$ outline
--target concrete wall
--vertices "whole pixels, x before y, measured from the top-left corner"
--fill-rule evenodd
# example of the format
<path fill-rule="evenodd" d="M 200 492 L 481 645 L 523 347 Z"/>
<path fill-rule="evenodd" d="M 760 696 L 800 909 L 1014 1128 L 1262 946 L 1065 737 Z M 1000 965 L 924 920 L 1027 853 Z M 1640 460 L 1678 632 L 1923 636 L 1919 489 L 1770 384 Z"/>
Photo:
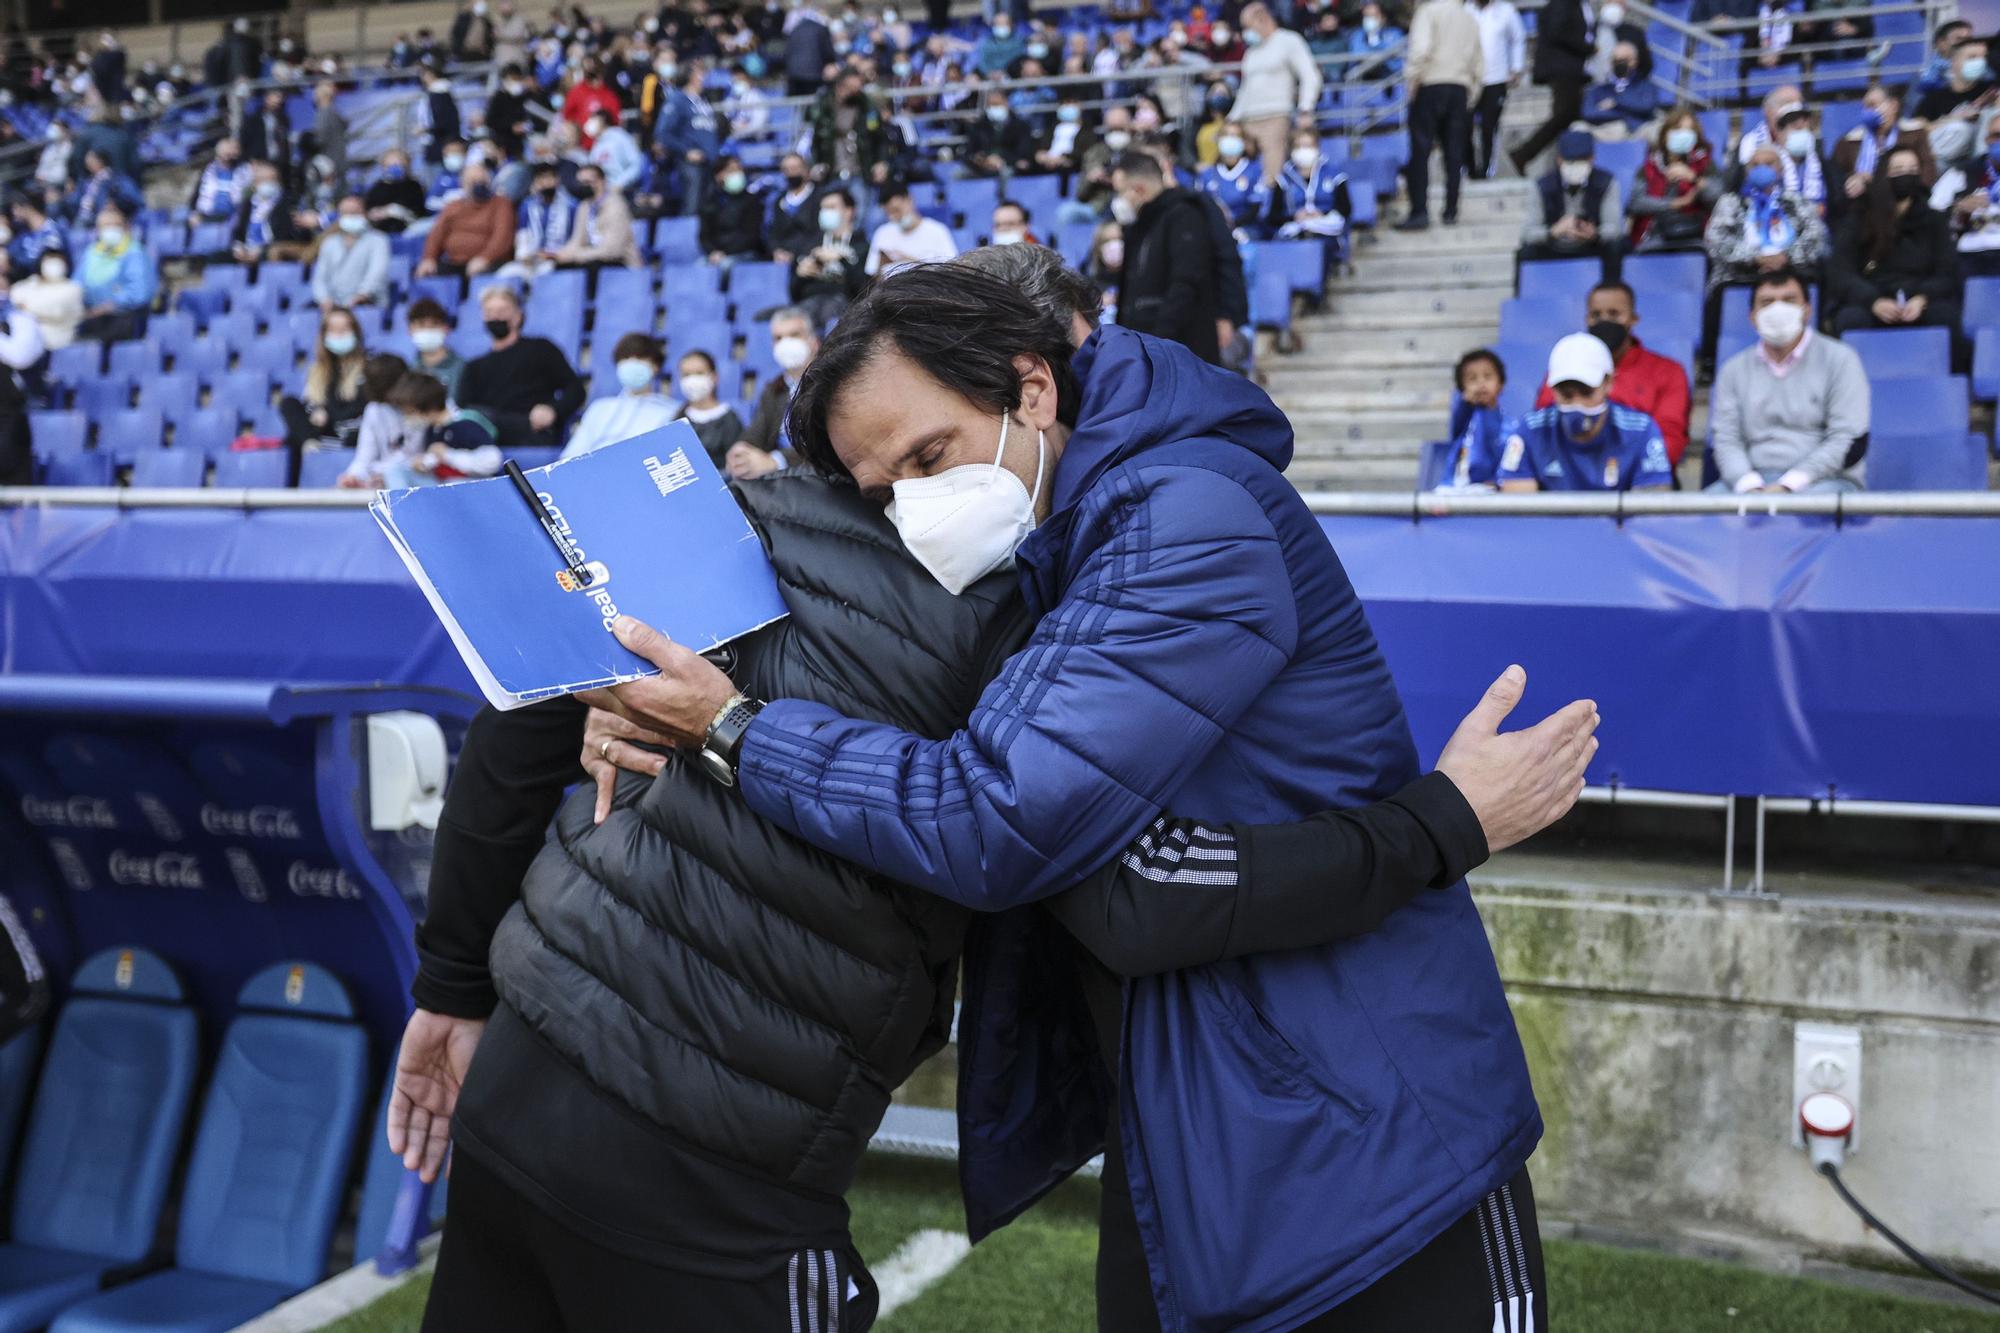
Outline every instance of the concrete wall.
<path fill-rule="evenodd" d="M 1777 903 L 1712 898 L 1700 877 L 1623 867 L 1615 878 L 1561 857 L 1502 858 L 1474 881 L 1533 1071 L 1548 1130 L 1532 1168 L 1545 1212 L 1626 1231 L 1691 1238 L 1752 1238 L 1858 1262 L 1902 1261 L 1850 1213 L 1789 1140 L 1794 1024 L 1804 1020 L 1856 1025 L 1864 1039 L 1860 1145 L 1842 1174 L 1861 1200 L 1923 1250 L 1970 1266 L 2000 1270 L 2000 907 L 1960 894 L 1929 902 L 1921 889 L 1877 894 L 1799 884 Z"/>

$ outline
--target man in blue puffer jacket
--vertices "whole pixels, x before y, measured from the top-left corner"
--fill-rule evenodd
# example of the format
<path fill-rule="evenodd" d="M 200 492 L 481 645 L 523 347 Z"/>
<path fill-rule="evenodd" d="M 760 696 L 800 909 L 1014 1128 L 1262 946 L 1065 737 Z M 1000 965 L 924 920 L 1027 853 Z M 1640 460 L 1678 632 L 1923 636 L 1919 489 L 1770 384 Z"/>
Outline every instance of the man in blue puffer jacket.
<path fill-rule="evenodd" d="M 1375 1323 L 1377 1327 L 1543 1327 L 1524 1168 L 1542 1125 L 1484 930 L 1463 884 L 1412 903 L 1368 937 L 1126 982 L 1108 1001 L 1052 975 L 1039 913 L 1010 911 L 1072 885 L 1137 836 L 1161 807 L 1212 820 L 1280 821 L 1384 798 L 1420 771 L 1399 699 L 1351 584 L 1283 469 L 1292 454 L 1289 425 L 1261 391 L 1167 343 L 1105 328 L 1071 357 L 1065 339 L 1009 288 L 960 269 L 931 267 L 889 277 L 851 309 L 799 385 L 793 438 L 886 502 L 907 546 L 949 588 L 1017 559 L 1038 629 L 987 688 L 965 731 L 933 741 L 797 700 L 748 704 L 691 652 L 649 650 L 664 674 L 600 697 L 646 727 L 704 748 L 712 767 L 735 771 L 754 810 L 837 855 L 965 905 L 995 913 L 968 948 L 961 1039 L 961 1171 L 975 1237 L 1009 1220 L 1101 1147 L 1110 1107 L 1103 1081 L 1071 1058 L 1091 1045 L 1091 1018 L 1116 1046 L 1118 1140 L 1161 1327 L 1178 1330 L 1359 1327 L 1336 1309 L 1450 1238 L 1475 1296 L 1452 1321 Z"/>

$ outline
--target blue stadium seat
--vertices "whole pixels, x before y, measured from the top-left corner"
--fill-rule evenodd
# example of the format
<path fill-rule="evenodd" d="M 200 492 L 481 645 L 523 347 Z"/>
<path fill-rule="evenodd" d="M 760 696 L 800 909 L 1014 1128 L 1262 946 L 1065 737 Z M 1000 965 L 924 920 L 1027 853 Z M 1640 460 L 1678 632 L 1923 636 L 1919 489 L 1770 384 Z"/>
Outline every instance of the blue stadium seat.
<path fill-rule="evenodd" d="M 96 378 L 102 373 L 104 364 L 103 344 L 93 341 L 82 341 L 51 351 L 48 372 L 49 378 L 64 384 L 75 386 Z"/>
<path fill-rule="evenodd" d="M 1351 212 L 1350 223 L 1353 227 L 1365 230 L 1375 228 L 1379 219 L 1378 188 L 1372 180 L 1350 178 L 1348 184 Z"/>
<path fill-rule="evenodd" d="M 653 250 L 659 262 L 665 265 L 697 263 L 703 258 L 699 241 L 699 218 L 689 216 L 658 219 L 653 234 Z"/>
<path fill-rule="evenodd" d="M 1089 222 L 1064 222 L 1055 229 L 1053 246 L 1070 266 L 1080 269 L 1087 263 L 1097 224 Z"/>
<path fill-rule="evenodd" d="M 164 442 L 164 416 L 157 408 L 136 407 L 117 410 L 98 421 L 97 452 L 109 454 L 120 466 L 133 461 L 141 452 L 159 447 Z"/>
<path fill-rule="evenodd" d="M 1961 326 L 1968 332 L 1991 327 L 2000 328 L 2000 277 L 1970 277 L 1965 282 Z"/>
<path fill-rule="evenodd" d="M 1699 306 L 1703 293 L 1706 274 L 1706 256 L 1700 252 L 1669 252 L 1630 255 L 1623 260 L 1620 276 L 1633 290 L 1640 313 L 1649 327 L 1655 322 L 1655 302 L 1662 297 L 1689 297 Z M 1699 318 L 1694 331 L 1699 332 Z"/>
<path fill-rule="evenodd" d="M 268 277 L 231 294 L 229 309 L 230 314 L 248 313 L 256 317 L 260 324 L 269 325 L 277 322 L 282 316 L 283 299 L 278 285 Z"/>
<path fill-rule="evenodd" d="M 158 447 L 141 451 L 134 457 L 130 482 L 135 487 L 199 488 L 209 466 L 206 454 L 193 449 Z"/>
<path fill-rule="evenodd" d="M 175 298 L 175 311 L 187 314 L 198 325 L 205 328 L 224 313 L 227 307 L 229 294 L 222 290 L 206 288 L 188 288 L 180 291 Z"/>
<path fill-rule="evenodd" d="M 1832 60 L 1820 59 L 1815 62 L 1811 82 L 1811 91 L 1816 97 L 1829 100 L 1839 93 L 1860 94 L 1867 90 L 1874 70 L 1867 60 Z M 1836 142 L 1831 137 L 1824 142 Z"/>
<path fill-rule="evenodd" d="M 167 422 L 177 422 L 184 419 L 198 409 L 200 394 L 199 384 L 192 374 L 160 372 L 141 380 L 139 386 L 139 406 L 158 409 Z"/>
<path fill-rule="evenodd" d="M 212 486 L 219 488 L 284 488 L 289 460 L 282 449 L 243 450 L 230 450 L 216 456 Z M 259 431 L 259 424 L 253 419 L 252 430 Z"/>
<path fill-rule="evenodd" d="M 254 417 L 270 405 L 272 389 L 270 376 L 263 370 L 246 369 L 226 372 L 211 380 L 211 406 L 227 407 L 235 411 L 238 417 L 246 419 Z"/>
<path fill-rule="evenodd" d="M 251 275 L 248 267 L 234 262 L 209 265 L 202 273 L 202 287 L 232 293 L 241 290 L 249 285 Z"/>
<path fill-rule="evenodd" d="M 787 266 L 773 262 L 744 262 L 736 265 L 729 274 L 728 295 L 739 319 L 763 314 L 773 308 L 788 304 L 790 299 L 790 275 Z"/>
<path fill-rule="evenodd" d="M 945 205 L 949 211 L 962 217 L 966 223 L 982 231 L 990 227 L 991 215 L 999 199 L 998 181 L 994 179 L 973 177 L 949 182 L 945 188 Z"/>
<path fill-rule="evenodd" d="M 412 302 L 428 298 L 443 306 L 447 312 L 457 309 L 463 296 L 463 280 L 460 276 L 447 274 L 411 279 L 408 299 Z"/>
<path fill-rule="evenodd" d="M 556 461 L 562 451 L 558 446 L 513 446 L 505 449 L 505 455 L 524 469 L 545 466 Z"/>
<path fill-rule="evenodd" d="M 237 373 L 261 373 L 278 386 L 295 387 L 294 381 L 303 378 L 295 374 L 295 353 L 288 336 L 265 336 L 238 348 Z"/>
<path fill-rule="evenodd" d="M 248 311 L 232 311 L 212 319 L 206 335 L 239 354 L 257 345 L 262 340 L 262 328 L 256 316 Z"/>
<path fill-rule="evenodd" d="M 1434 490 L 1445 478 L 1445 471 L 1454 453 L 1454 441 L 1426 441 L 1420 455 L 1416 486 L 1419 491 Z"/>
<path fill-rule="evenodd" d="M 141 949 L 99 953 L 84 963 L 53 1031 L 30 1116 L 13 1206 L 11 1243 L 0 1246 L 0 1331 L 19 1333 L 42 1327 L 59 1312 L 96 1292 L 105 1271 L 142 1260 L 153 1245 L 192 1095 L 198 1066 L 197 1024 L 176 978 L 162 959 Z"/>
<path fill-rule="evenodd" d="M 187 254 L 198 257 L 228 254 L 232 242 L 231 233 L 233 224 L 226 222 L 196 223 L 191 226 L 187 248 Z M 211 268 L 209 272 L 216 272 L 217 268 Z"/>
<path fill-rule="evenodd" d="M 92 450 L 80 453 L 55 455 L 43 460 L 41 484 L 54 487 L 106 487 L 115 483 L 115 466 L 109 454 Z"/>
<path fill-rule="evenodd" d="M 1596 145 L 1595 164 L 1612 175 L 1620 184 L 1621 191 L 1629 190 L 1631 180 L 1645 162 L 1648 144 L 1642 138 L 1618 141 L 1601 141 Z"/>
<path fill-rule="evenodd" d="M 1723 160 L 1731 142 L 1730 123 L 1730 113 L 1724 109 L 1697 112 L 1697 119 L 1704 137 L 1710 145 L 1713 153 L 1718 161 Z"/>
<path fill-rule="evenodd" d="M 230 351 L 220 340 L 201 337 L 182 344 L 167 343 L 167 347 L 172 352 L 174 372 L 191 374 L 204 383 L 211 384 L 229 369 Z"/>
<path fill-rule="evenodd" d="M 487 290 L 496 287 L 506 288 L 518 298 L 525 300 L 528 286 L 519 276 L 488 273 L 467 278 L 465 286 L 465 303 L 476 308 L 478 302 Z M 583 275 L 580 270 L 572 272 L 579 280 Z M 543 279 L 537 279 L 538 286 Z M 549 277 L 557 276 L 552 273 Z"/>
<path fill-rule="evenodd" d="M 195 1135 L 179 1215 L 174 1266 L 74 1306 L 52 1325 L 51 1333 L 135 1333 L 139 1330 L 226 1330 L 259 1315 L 322 1277 L 365 1099 L 367 1040 L 341 983 L 318 965 L 280 963 L 256 973 L 239 993 L 239 1013 L 225 1034 Z"/>
<path fill-rule="evenodd" d="M 88 422 L 83 412 L 72 410 L 49 410 L 29 412 L 30 431 L 33 451 L 39 457 L 46 459 L 60 455 L 81 453 L 84 448 Z"/>
<path fill-rule="evenodd" d="M 76 383 L 73 405 L 100 427 L 110 415 L 131 405 L 132 389 L 129 379 L 101 374 Z"/>
<path fill-rule="evenodd" d="M 1696 349 L 1696 339 L 1685 334 L 1679 335 L 1657 336 L 1651 332 L 1649 320 L 1644 327 L 1643 342 L 1648 349 L 1681 365 L 1688 376 L 1688 383 L 1691 390 L 1695 383 Z"/>
<path fill-rule="evenodd" d="M 747 330 L 744 342 L 744 351 L 741 360 L 744 373 L 756 376 L 759 386 L 768 382 L 779 373 L 773 350 L 773 343 L 767 326 L 758 325 Z"/>
<path fill-rule="evenodd" d="M 1580 321 L 1587 294 L 1602 278 L 1603 268 L 1600 260 L 1593 258 L 1527 261 L 1520 265 L 1517 292 L 1522 301 L 1552 303 L 1561 307 L 1563 315 L 1573 325 Z"/>
<path fill-rule="evenodd" d="M 1745 101 L 1756 102 L 1780 86 L 1789 85 L 1803 85 L 1801 67 L 1796 63 L 1782 63 L 1768 69 L 1754 66 L 1744 72 L 1742 97 Z"/>
<path fill-rule="evenodd" d="M 0 1197 L 4 1197 L 10 1177 L 9 1172 L 14 1160 L 14 1146 L 20 1132 L 34 1084 L 44 1037 L 43 1025 L 38 1024 L 19 1034 L 0 1048 Z"/>
<path fill-rule="evenodd" d="M 734 338 L 725 322 L 717 321 L 686 324 L 670 319 L 667 328 L 670 356 L 677 357 L 696 350 L 706 352 L 719 363 L 733 362 L 732 353 Z M 764 340 L 768 347 L 768 334 Z"/>
<path fill-rule="evenodd" d="M 743 370 L 742 363 L 732 359 L 722 359 L 717 362 L 717 386 L 715 391 L 719 399 L 726 402 L 741 397 Z"/>
<path fill-rule="evenodd" d="M 1949 330 L 1942 328 L 1858 330 L 1843 335 L 1842 340 L 1859 355 L 1870 381 L 1928 379 L 1949 376 L 1950 370 L 1951 336 Z"/>
<path fill-rule="evenodd" d="M 183 311 L 175 310 L 151 316 L 148 322 L 147 335 L 150 340 L 157 342 L 166 356 L 177 356 L 193 342 L 196 334 L 196 325 L 192 316 Z"/>
<path fill-rule="evenodd" d="M 1293 289 L 1286 271 L 1276 267 L 1259 268 L 1249 293 L 1249 312 L 1252 325 L 1258 329 L 1289 330 L 1292 322 Z"/>
<path fill-rule="evenodd" d="M 1503 343 L 1538 345 L 1544 358 L 1555 341 L 1580 329 L 1583 301 L 1580 295 L 1573 299 L 1559 302 L 1546 298 L 1519 297 L 1505 301 L 1501 307 L 1499 337 Z"/>
<path fill-rule="evenodd" d="M 1290 240 L 1257 242 L 1257 261 L 1260 273 L 1268 268 L 1284 275 L 1291 292 L 1307 294 L 1317 302 L 1325 289 L 1327 247 L 1318 240 Z"/>
<path fill-rule="evenodd" d="M 354 451 L 346 448 L 320 448 L 306 451 L 302 456 L 298 485 L 300 489 L 325 489 L 333 487 L 354 457 Z"/>
<path fill-rule="evenodd" d="M 666 310 L 666 326 L 669 330 L 692 323 L 728 324 L 727 299 L 719 293 L 705 292 L 696 294 L 692 292 L 669 298 Z M 599 328 L 603 328 L 604 308 L 600 305 Z"/>
<path fill-rule="evenodd" d="M 198 450 L 213 459 L 226 451 L 239 432 L 240 419 L 237 409 L 227 404 L 199 408 L 185 415 L 172 418 L 175 428 L 173 445 L 177 449 Z"/>
<path fill-rule="evenodd" d="M 695 295 L 719 295 L 721 291 L 720 270 L 702 263 L 689 263 L 664 270 L 662 285 L 663 298 L 670 309 L 676 301 Z"/>
<path fill-rule="evenodd" d="M 1976 330 L 1971 371 L 1971 385 L 1974 398 L 1982 403 L 1991 403 L 2000 397 L 2000 327 L 1987 327 Z"/>
<path fill-rule="evenodd" d="M 1929 435 L 1901 432 L 1871 436 L 1866 475 L 1868 488 L 1873 491 L 1987 491 L 1989 440 L 1981 433 L 1969 433 L 1962 429 Z"/>
<path fill-rule="evenodd" d="M 144 377 L 159 374 L 163 361 L 161 344 L 149 333 L 147 338 L 109 345 L 107 362 L 109 375 L 137 381 Z"/>
<path fill-rule="evenodd" d="M 657 301 L 651 288 L 649 271 L 621 270 L 606 270 L 599 275 L 599 286 L 595 299 L 594 325 L 600 342 L 607 330 L 653 333 L 658 325 Z"/>
<path fill-rule="evenodd" d="M 1031 227 L 1038 235 L 1047 236 L 1055 225 L 1057 210 L 1063 198 L 1062 177 L 1052 174 L 1016 177 L 1009 183 L 1007 194 L 1028 212 Z"/>
<path fill-rule="evenodd" d="M 402 1165 L 402 1159 L 388 1148 L 385 1133 L 373 1133 L 364 1169 L 363 1190 L 356 1223 L 354 1253 L 358 1263 L 380 1252 L 387 1234 L 397 1197 L 405 1181 L 415 1176 Z M 447 1181 L 441 1174 L 431 1192 L 426 1233 L 442 1223 L 447 1195 Z M 373 1123 L 378 1126 L 385 1124 L 393 1085 L 393 1060 L 391 1078 L 386 1078 Z"/>

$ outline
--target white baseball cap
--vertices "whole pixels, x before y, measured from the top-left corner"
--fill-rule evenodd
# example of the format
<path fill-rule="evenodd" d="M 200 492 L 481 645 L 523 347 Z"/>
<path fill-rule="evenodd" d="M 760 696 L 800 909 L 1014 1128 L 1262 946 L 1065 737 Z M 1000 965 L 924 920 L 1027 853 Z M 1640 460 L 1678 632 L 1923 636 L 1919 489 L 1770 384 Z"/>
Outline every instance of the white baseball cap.
<path fill-rule="evenodd" d="M 1614 368 L 1612 354 L 1604 342 L 1588 332 L 1564 336 L 1556 343 L 1549 356 L 1547 381 L 1550 386 L 1573 381 L 1594 389 L 1611 376 Z"/>

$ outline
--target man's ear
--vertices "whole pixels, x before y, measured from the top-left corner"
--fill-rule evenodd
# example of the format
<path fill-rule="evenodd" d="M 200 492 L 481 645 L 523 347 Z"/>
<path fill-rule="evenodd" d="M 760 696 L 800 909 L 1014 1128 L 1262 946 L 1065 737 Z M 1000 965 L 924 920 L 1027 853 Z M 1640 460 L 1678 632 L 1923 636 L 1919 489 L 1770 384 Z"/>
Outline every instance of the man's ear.
<path fill-rule="evenodd" d="M 1058 401 L 1054 378 L 1046 361 L 1036 356 L 1021 354 L 1012 359 L 1015 370 L 1020 377 L 1021 397 L 1016 417 L 1023 425 L 1043 432 L 1055 425 Z"/>

